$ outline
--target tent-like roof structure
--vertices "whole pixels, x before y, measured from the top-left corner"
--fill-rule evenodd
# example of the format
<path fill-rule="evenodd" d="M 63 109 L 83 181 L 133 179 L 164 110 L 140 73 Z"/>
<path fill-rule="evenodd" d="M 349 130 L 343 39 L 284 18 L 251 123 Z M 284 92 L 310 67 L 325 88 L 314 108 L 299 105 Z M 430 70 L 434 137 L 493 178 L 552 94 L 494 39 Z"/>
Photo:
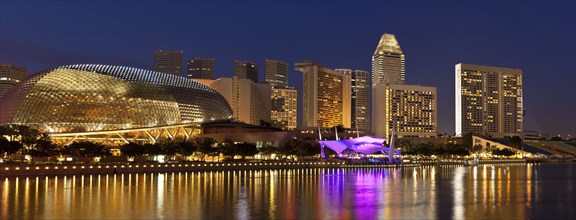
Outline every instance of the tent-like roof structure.
<path fill-rule="evenodd" d="M 365 154 L 372 154 L 377 152 L 388 153 L 389 149 L 388 147 L 384 147 L 383 144 L 386 139 L 384 138 L 377 138 L 369 136 L 363 136 L 358 138 L 338 140 L 333 140 L 319 141 L 321 145 L 325 146 L 329 148 L 339 154 L 348 149 L 358 153 Z M 394 153 L 400 155 L 400 152 L 394 149 Z"/>

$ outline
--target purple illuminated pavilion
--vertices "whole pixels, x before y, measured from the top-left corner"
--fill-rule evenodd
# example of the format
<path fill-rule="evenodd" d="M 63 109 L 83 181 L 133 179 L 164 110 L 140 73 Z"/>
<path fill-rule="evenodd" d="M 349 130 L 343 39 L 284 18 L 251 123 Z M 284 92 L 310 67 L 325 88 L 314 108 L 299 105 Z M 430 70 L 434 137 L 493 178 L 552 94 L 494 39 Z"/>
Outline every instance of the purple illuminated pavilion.
<path fill-rule="evenodd" d="M 364 136 L 356 138 L 351 139 L 335 140 L 323 140 L 319 141 L 322 149 L 322 158 L 325 158 L 324 147 L 327 147 L 336 152 L 339 156 L 345 151 L 351 151 L 359 154 L 363 154 L 367 155 L 379 152 L 383 154 L 389 154 L 390 148 L 383 145 L 386 140 L 385 138 L 377 138 L 369 136 Z M 401 155 L 398 150 L 394 150 L 394 154 Z"/>

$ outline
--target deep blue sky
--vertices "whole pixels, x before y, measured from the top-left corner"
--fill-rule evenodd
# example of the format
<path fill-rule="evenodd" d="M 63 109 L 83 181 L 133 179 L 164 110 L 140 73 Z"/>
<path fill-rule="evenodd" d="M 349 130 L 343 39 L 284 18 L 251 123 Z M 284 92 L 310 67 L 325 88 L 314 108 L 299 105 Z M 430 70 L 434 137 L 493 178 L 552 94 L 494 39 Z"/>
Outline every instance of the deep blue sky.
<path fill-rule="evenodd" d="M 61 65 L 77 63 L 95 63 L 124 65 L 150 69 L 152 65 L 152 52 L 157 49 L 182 50 L 186 59 L 197 56 L 216 58 L 216 76 L 232 74 L 234 59 L 257 61 L 262 79 L 264 58 L 284 60 L 290 64 L 290 83 L 297 88 L 301 85 L 302 76 L 293 69 L 293 63 L 307 59 L 313 59 L 329 68 L 345 68 L 371 70 L 371 56 L 383 32 L 395 34 L 406 56 L 406 83 L 433 86 L 438 88 L 439 132 L 454 134 L 454 65 L 461 62 L 523 69 L 525 105 L 527 109 L 526 129 L 564 136 L 576 134 L 576 5 L 573 1 L 539 2 L 473 2 L 469 1 L 423 2 L 297 2 L 239 2 L 131 1 L 80 1 L 26 2 L 0 0 L 0 62 L 25 66 L 31 73 Z"/>

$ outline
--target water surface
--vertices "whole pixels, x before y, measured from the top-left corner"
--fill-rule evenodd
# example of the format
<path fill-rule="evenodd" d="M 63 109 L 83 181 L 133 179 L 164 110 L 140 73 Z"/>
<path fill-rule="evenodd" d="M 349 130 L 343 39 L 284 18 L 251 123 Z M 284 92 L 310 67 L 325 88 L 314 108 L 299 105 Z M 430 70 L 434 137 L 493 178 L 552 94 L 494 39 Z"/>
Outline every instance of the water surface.
<path fill-rule="evenodd" d="M 157 219 L 161 218 L 198 219 L 544 219 L 576 219 L 576 164 L 557 164 L 523 165 L 489 165 L 474 167 L 452 166 L 427 166 L 415 168 L 370 168 L 342 169 L 330 168 L 277 170 L 196 172 L 100 175 L 88 175 L 4 178 L 0 180 L 0 219 Z"/>

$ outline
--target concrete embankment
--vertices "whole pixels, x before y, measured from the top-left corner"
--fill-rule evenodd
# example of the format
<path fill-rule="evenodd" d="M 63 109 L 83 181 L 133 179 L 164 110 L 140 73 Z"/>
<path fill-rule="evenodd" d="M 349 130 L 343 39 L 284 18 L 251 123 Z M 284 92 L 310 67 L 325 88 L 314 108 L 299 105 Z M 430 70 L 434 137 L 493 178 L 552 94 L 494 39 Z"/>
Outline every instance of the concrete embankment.
<path fill-rule="evenodd" d="M 25 164 L 23 165 L 0 165 L 0 177 L 5 176 L 28 176 L 51 175 L 65 175 L 88 174 L 140 173 L 151 172 L 177 172 L 200 171 L 242 170 L 275 169 L 313 168 L 338 168 L 345 164 L 342 162 L 267 162 L 257 163 L 239 162 L 237 163 L 184 163 L 162 164 L 146 164 L 142 163 L 138 164 L 78 164 L 64 165 L 60 164 L 56 165 L 52 164 L 36 165 Z"/>
<path fill-rule="evenodd" d="M 280 169 L 322 168 L 384 168 L 407 167 L 416 167 L 420 164 L 406 164 L 396 165 L 374 164 L 356 164 L 352 165 L 341 162 L 261 162 L 257 163 L 241 162 L 235 163 L 185 163 L 163 164 L 146 164 L 142 163 L 138 164 L 80 164 L 64 165 L 60 164 L 56 165 L 52 164 L 34 165 L 29 164 L 13 165 L 0 165 L 0 177 L 11 176 L 31 176 L 54 175 L 102 174 L 140 173 L 155 172 L 181 172 L 204 171 L 241 170 L 257 170 Z"/>
<path fill-rule="evenodd" d="M 424 160 L 395 165 L 375 164 L 347 164 L 344 162 L 285 162 L 259 162 L 255 163 L 247 162 L 213 163 L 179 163 L 157 164 L 152 163 L 98 164 L 0 164 L 0 177 L 19 176 L 67 175 L 98 174 L 144 173 L 165 172 L 181 172 L 204 171 L 243 170 L 293 169 L 312 168 L 392 168 L 415 167 L 422 165 L 453 165 L 457 166 L 464 165 L 462 160 Z M 478 164 L 496 164 L 527 163 L 527 160 L 517 159 L 504 159 L 502 160 L 480 160 Z"/>
<path fill-rule="evenodd" d="M 440 160 L 422 160 L 415 162 L 423 165 L 464 165 L 466 161 L 467 160 L 459 159 L 444 159 Z M 484 159 L 478 161 L 478 164 L 500 164 L 524 163 L 528 162 L 524 159 Z"/>

